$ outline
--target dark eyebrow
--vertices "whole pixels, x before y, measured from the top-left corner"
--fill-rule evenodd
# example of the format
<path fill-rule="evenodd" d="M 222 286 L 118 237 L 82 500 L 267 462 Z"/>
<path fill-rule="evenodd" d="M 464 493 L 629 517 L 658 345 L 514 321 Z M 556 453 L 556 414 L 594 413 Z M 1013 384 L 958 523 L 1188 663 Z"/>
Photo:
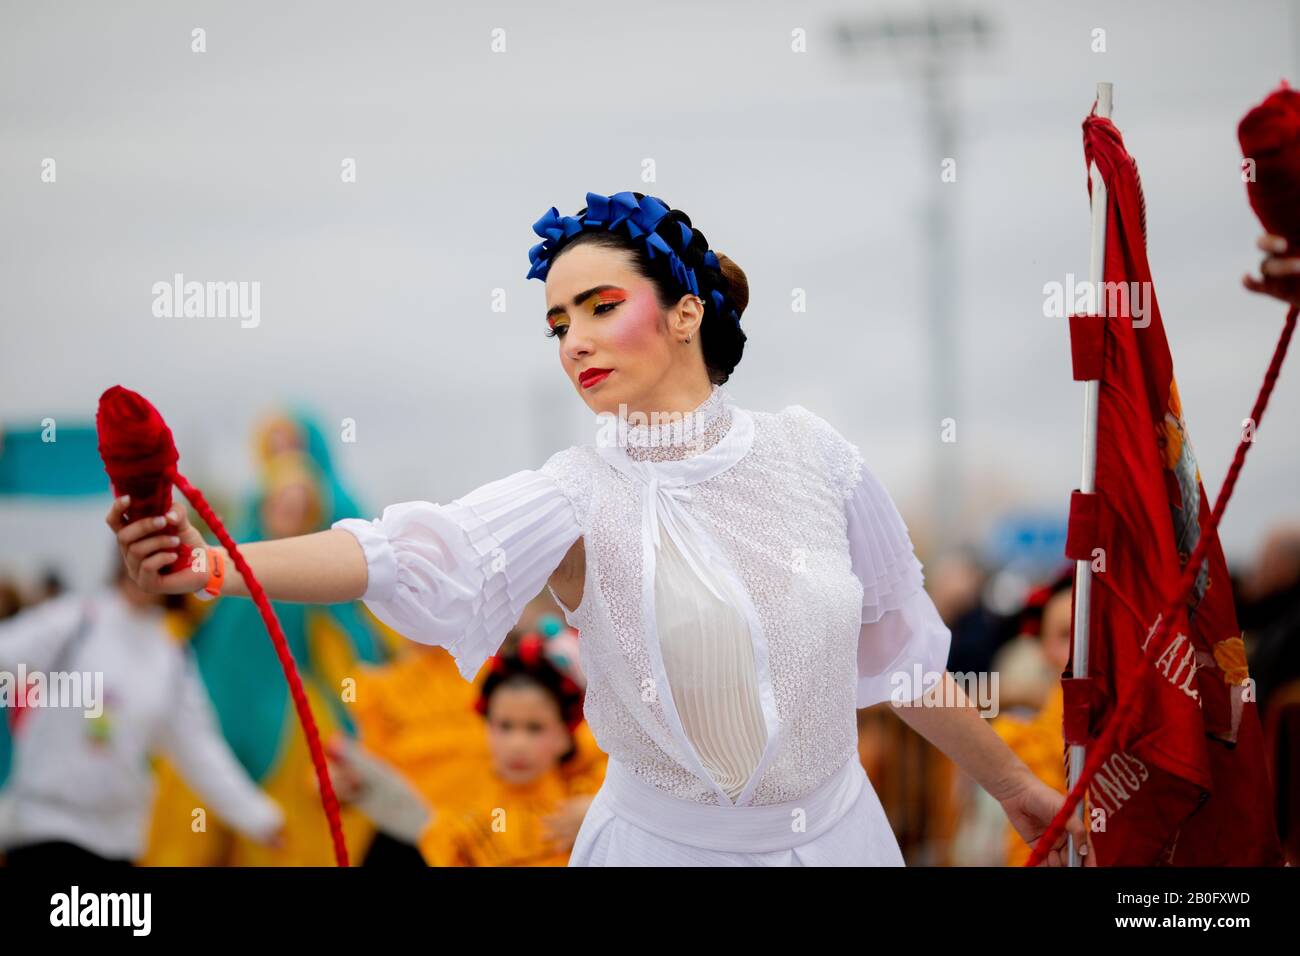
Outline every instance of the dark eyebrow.
<path fill-rule="evenodd" d="M 610 289 L 620 289 L 622 288 L 612 284 L 602 284 L 587 290 L 575 296 L 572 302 L 572 306 L 576 307 L 588 298 L 596 293 Z M 557 305 L 547 311 L 546 316 L 548 320 L 554 316 L 566 312 L 564 305 Z"/>

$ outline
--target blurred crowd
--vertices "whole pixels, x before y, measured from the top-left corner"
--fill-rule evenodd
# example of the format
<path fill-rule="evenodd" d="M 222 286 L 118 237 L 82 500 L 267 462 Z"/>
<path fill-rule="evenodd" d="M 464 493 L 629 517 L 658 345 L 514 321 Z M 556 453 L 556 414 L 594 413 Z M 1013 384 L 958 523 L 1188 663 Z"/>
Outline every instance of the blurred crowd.
<path fill-rule="evenodd" d="M 251 601 L 147 596 L 124 577 L 114 546 L 107 580 L 87 594 L 66 588 L 56 569 L 10 567 L 0 572 L 0 672 L 20 676 L 35 690 L 38 672 L 103 673 L 102 697 L 78 709 L 0 698 L 0 852 L 10 867 L 74 861 L 111 865 L 330 865 L 334 856 L 313 770 L 278 661 Z M 358 604 L 323 607 L 275 604 L 326 745 L 350 858 L 363 866 L 564 866 L 587 807 L 604 779 L 605 759 L 582 716 L 581 640 L 544 590 L 472 683 L 463 680 L 446 651 L 406 641 Z M 997 675 L 992 727 L 1043 780 L 1064 792 L 1061 684 L 1070 655 L 1072 564 L 1027 571 L 987 565 L 973 552 L 926 561 L 927 587 L 953 637 L 949 671 Z M 859 712 L 859 751 L 910 866 L 1020 865 L 1031 850 L 1009 825 L 998 804 L 883 704 Z M 1268 751 L 1278 823 L 1290 861 L 1300 861 L 1300 526 L 1277 526 L 1266 536 L 1249 567 L 1233 569 L 1233 583 Z M 217 509 L 239 517 L 231 532 L 241 542 L 321 531 L 338 518 L 364 514 L 335 475 L 322 433 L 307 414 L 277 410 L 258 424 L 251 443 L 260 483 L 248 501 Z"/>

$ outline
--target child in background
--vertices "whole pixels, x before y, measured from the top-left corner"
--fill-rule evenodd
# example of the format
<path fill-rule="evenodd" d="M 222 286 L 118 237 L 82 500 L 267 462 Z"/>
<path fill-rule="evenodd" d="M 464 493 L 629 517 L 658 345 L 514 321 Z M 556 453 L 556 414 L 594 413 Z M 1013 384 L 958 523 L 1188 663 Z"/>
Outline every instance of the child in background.
<path fill-rule="evenodd" d="M 419 849 L 428 863 L 435 866 L 565 866 L 582 820 L 603 775 L 603 754 L 596 773 L 570 774 L 564 768 L 580 754 L 575 733 L 583 723 L 583 679 L 577 664 L 577 637 L 551 619 L 543 619 L 541 630 L 510 634 L 500 653 L 491 660 L 475 708 L 485 718 L 489 756 L 461 786 L 456 801 L 436 807 L 433 821 L 420 838 Z"/>
<path fill-rule="evenodd" d="M 526 817 L 541 826 L 542 839 L 563 850 L 562 866 L 591 800 L 603 782 L 606 760 L 581 714 L 581 688 L 586 684 L 577 661 L 577 636 L 554 612 L 554 605 L 541 595 L 527 608 L 504 645 L 501 658 L 490 658 L 472 683 L 463 680 L 445 649 L 417 644 L 395 662 L 363 671 L 358 679 L 356 709 L 361 743 L 337 736 L 327 744 L 338 799 L 364 813 L 376 825 L 377 835 L 362 858 L 364 866 L 388 867 L 427 864 L 419 843 L 432 822 L 442 821 L 429 840 L 464 844 L 453 821 L 472 822 L 485 800 L 493 810 L 502 777 L 493 770 L 506 735 L 483 731 L 488 698 L 498 695 L 504 703 L 540 704 L 542 723 L 549 727 L 562 751 L 552 773 L 539 773 L 531 786 L 506 788 L 517 807 L 522 800 Z M 535 846 L 525 852 L 491 856 L 466 853 L 450 864 L 445 853 L 430 849 L 436 865 L 534 865 Z M 519 676 L 502 692 L 502 675 L 522 665 L 519 647 L 528 656 L 536 642 L 540 642 L 544 659 L 535 663 L 531 685 Z M 506 768 L 505 778 L 517 781 L 530 775 Z"/>

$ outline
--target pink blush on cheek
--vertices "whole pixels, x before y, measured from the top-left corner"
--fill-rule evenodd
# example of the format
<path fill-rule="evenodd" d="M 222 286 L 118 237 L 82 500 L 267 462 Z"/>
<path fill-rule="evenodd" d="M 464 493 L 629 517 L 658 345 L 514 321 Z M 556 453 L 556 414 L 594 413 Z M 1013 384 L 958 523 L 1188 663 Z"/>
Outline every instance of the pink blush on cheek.
<path fill-rule="evenodd" d="M 619 350 L 641 350 L 647 348 L 659 334 L 658 328 L 660 312 L 657 303 L 652 296 L 641 296 L 628 299 L 618 311 L 622 313 L 609 327 L 609 345 Z"/>

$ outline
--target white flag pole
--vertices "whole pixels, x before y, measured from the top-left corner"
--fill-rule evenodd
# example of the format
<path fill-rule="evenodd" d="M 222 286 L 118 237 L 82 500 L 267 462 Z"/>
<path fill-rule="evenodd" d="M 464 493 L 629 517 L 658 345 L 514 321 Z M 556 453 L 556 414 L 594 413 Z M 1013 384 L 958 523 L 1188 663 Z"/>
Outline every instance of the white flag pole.
<path fill-rule="evenodd" d="M 1107 218 L 1107 195 L 1104 181 L 1094 161 L 1089 168 L 1091 184 L 1091 228 L 1090 277 L 1095 314 L 1102 313 Z M 1075 571 L 1075 604 L 1073 628 L 1073 676 L 1085 678 L 1089 676 L 1089 646 L 1091 598 L 1091 559 L 1078 559 Z M 1084 434 L 1080 492 L 1089 493 L 1095 491 L 1095 483 L 1099 380 L 1085 381 Z M 1072 790 L 1082 774 L 1086 758 L 1086 746 L 1076 744 L 1069 747 L 1068 788 Z M 1097 87 L 1096 115 L 1106 118 L 1111 117 L 1113 88 L 1110 82 L 1098 82 Z M 1082 866 L 1082 860 L 1075 838 L 1070 835 L 1068 851 L 1068 866 Z M 1080 800 L 1076 812 L 1086 829 L 1089 823 L 1085 815 L 1086 800 Z"/>

